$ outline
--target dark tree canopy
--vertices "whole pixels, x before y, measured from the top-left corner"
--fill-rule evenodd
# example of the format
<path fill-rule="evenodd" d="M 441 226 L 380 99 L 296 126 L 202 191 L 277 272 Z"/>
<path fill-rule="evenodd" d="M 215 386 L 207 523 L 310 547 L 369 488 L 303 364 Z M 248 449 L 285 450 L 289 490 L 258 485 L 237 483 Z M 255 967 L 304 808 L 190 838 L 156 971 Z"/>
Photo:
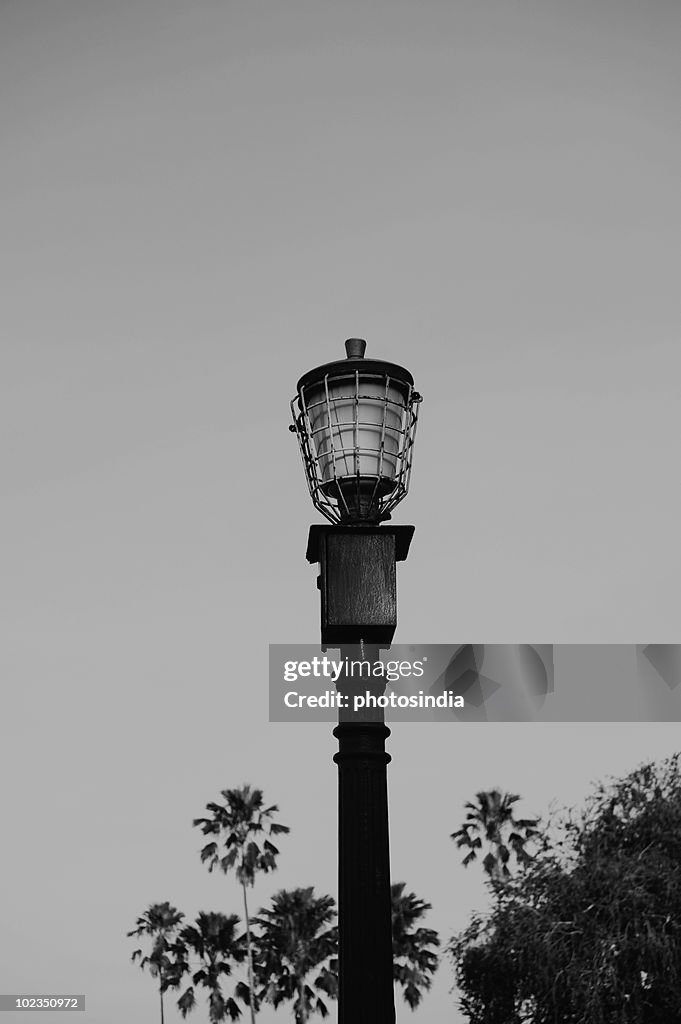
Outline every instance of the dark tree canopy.
<path fill-rule="evenodd" d="M 538 819 L 516 819 L 514 806 L 520 799 L 519 795 L 501 792 L 498 788 L 476 793 L 476 802 L 467 802 L 465 808 L 467 812 L 465 823 L 449 837 L 455 841 L 458 848 L 468 849 L 462 863 L 466 866 L 474 860 L 483 849 L 483 839 L 488 849 L 482 863 L 486 873 L 496 883 L 505 883 L 511 876 L 509 864 L 512 852 L 518 865 L 524 866 L 532 859 L 526 848 L 538 835 Z"/>
<path fill-rule="evenodd" d="M 659 764 L 647 764 L 622 779 L 599 787 L 581 815 L 558 823 L 555 836 L 517 878 L 512 879 L 486 918 L 476 917 L 465 932 L 454 939 L 449 947 L 455 963 L 462 1008 L 472 1024 L 659 1024 L 681 1020 L 681 788 L 679 754 Z"/>
<path fill-rule="evenodd" d="M 242 1013 L 234 998 L 225 995 L 222 987 L 224 979 L 232 975 L 234 965 L 242 963 L 246 956 L 244 939 L 239 934 L 239 919 L 237 915 L 227 915 L 217 912 L 200 912 L 194 924 L 185 926 L 180 932 L 173 948 L 175 958 L 170 979 L 170 986 L 179 988 L 185 974 L 190 976 L 192 982 L 178 1000 L 177 1004 L 184 1018 L 197 1006 L 196 989 L 204 989 L 208 997 L 209 1021 L 213 1024 L 229 1019 L 236 1020 Z"/>
<path fill-rule="evenodd" d="M 398 882 L 391 885 L 393 972 L 394 978 L 401 986 L 404 999 L 413 1011 L 420 1004 L 424 993 L 430 989 L 433 975 L 438 967 L 438 957 L 435 950 L 440 944 L 439 935 L 432 929 L 423 927 L 420 923 L 432 906 L 418 897 L 412 892 L 405 892 L 406 883 Z"/>
<path fill-rule="evenodd" d="M 328 999 L 336 999 L 338 991 L 338 930 L 335 924 L 335 901 L 329 896 L 316 897 L 312 887 L 290 891 L 282 890 L 272 898 L 270 907 L 262 910 L 253 921 L 255 928 L 254 944 L 256 949 L 255 968 L 259 1001 L 270 1002 L 276 1007 L 287 1001 L 292 1001 L 295 1020 L 302 1023 L 318 1012 L 323 1018 L 328 1015 Z M 431 978 L 439 965 L 435 950 L 439 945 L 438 933 L 421 923 L 432 906 L 406 890 L 406 883 L 398 882 L 391 886 L 393 953 L 393 976 L 410 1008 L 415 1009 L 431 986 Z"/>
<path fill-rule="evenodd" d="M 259 1000 L 269 1002 L 276 1007 L 286 1002 L 292 1002 L 295 1022 L 302 1024 L 318 1013 L 323 1017 L 328 1017 L 327 998 L 335 999 L 337 995 L 337 955 L 338 932 L 334 922 L 336 917 L 335 902 L 331 896 L 315 897 L 313 887 L 289 891 L 281 890 L 272 897 L 270 907 L 261 909 L 259 916 L 252 919 L 257 930 L 254 939 L 256 951 L 255 976 L 260 989 L 258 995 Z"/>

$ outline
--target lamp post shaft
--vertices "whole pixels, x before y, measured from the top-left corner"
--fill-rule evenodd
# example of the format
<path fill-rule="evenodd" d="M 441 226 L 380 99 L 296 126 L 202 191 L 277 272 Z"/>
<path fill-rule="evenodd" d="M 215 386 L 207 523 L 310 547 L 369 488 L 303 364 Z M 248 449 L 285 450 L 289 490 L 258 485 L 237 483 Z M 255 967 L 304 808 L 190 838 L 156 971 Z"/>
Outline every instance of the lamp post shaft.
<path fill-rule="evenodd" d="M 387 768 L 390 758 L 385 749 L 385 742 L 390 733 L 383 720 L 381 708 L 369 714 L 346 709 L 339 713 L 339 723 L 334 732 L 340 746 L 334 760 L 338 765 L 339 793 L 339 1024 L 395 1024 L 393 983 L 392 932 L 387 783 Z M 378 657 L 378 648 L 367 648 L 364 657 L 372 661 Z M 341 657 L 352 657 L 351 648 L 341 648 Z M 350 693 L 353 688 L 340 683 L 339 690 Z M 370 684 L 366 688 L 377 694 L 384 692 Z"/>

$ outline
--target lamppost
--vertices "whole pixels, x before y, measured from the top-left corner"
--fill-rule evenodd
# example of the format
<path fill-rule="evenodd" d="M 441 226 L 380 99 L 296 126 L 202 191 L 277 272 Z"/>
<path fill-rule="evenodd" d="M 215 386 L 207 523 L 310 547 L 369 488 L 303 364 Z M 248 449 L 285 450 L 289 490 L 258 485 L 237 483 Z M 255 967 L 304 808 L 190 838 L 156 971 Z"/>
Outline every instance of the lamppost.
<path fill-rule="evenodd" d="M 354 338 L 345 342 L 347 358 L 318 367 L 301 376 L 291 409 L 312 502 L 332 525 L 310 527 L 306 558 L 320 567 L 318 585 L 321 592 L 321 641 L 323 649 L 340 648 L 342 660 L 376 663 L 381 649 L 389 648 L 396 628 L 396 562 L 406 558 L 414 526 L 382 525 L 408 491 L 420 396 L 414 389 L 413 377 L 405 368 L 383 361 L 365 359 L 366 342 Z M 381 708 L 356 712 L 351 705 L 341 709 L 334 733 L 340 746 L 334 758 L 339 770 L 339 1024 L 395 1024 L 393 976 L 387 784 L 385 739 L 390 735 Z M 357 681 L 349 669 L 337 684 L 339 691 L 350 698 Z M 362 678 L 362 686 L 379 696 L 385 688 L 382 677 Z"/>

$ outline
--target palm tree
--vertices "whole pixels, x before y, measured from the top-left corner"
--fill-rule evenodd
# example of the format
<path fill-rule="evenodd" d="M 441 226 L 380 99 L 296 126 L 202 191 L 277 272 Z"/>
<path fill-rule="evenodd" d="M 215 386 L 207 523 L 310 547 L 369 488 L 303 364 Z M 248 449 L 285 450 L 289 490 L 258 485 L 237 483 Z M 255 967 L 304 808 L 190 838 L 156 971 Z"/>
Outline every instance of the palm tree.
<path fill-rule="evenodd" d="M 414 927 L 415 923 L 421 920 L 432 907 L 412 893 L 405 894 L 406 883 L 401 882 L 391 885 L 392 919 L 393 970 L 394 979 L 402 986 L 404 999 L 413 1011 L 419 1005 L 423 992 L 430 988 L 433 975 L 438 965 L 438 958 L 431 948 L 441 945 L 436 931 L 422 927 Z"/>
<path fill-rule="evenodd" d="M 237 934 L 239 916 L 200 912 L 194 925 L 185 926 L 180 933 L 172 949 L 174 959 L 168 972 L 174 987 L 178 987 L 184 974 L 191 974 L 192 983 L 180 997 L 177 1004 L 184 1019 L 196 1005 L 195 986 L 199 985 L 208 991 L 210 1024 L 217 1024 L 228 1018 L 235 1021 L 242 1013 L 234 998 L 224 996 L 221 978 L 232 975 L 232 962 L 242 963 L 246 956 L 243 938 Z M 195 959 L 195 968 L 190 967 L 189 959 L 192 953 Z"/>
<path fill-rule="evenodd" d="M 253 886 L 256 873 L 274 871 L 279 850 L 265 837 L 288 833 L 290 829 L 286 826 L 273 822 L 272 817 L 280 810 L 276 804 L 264 808 L 263 791 L 245 785 L 241 788 L 220 791 L 226 804 L 210 803 L 205 806 L 213 817 L 194 819 L 193 826 L 200 827 L 204 835 L 217 835 L 223 839 L 224 853 L 220 854 L 218 841 L 209 842 L 201 851 L 201 862 L 208 862 L 209 872 L 218 866 L 225 874 L 235 868 L 237 880 L 242 887 L 246 928 L 248 975 L 248 996 L 252 1024 L 255 1024 L 255 1005 L 253 973 L 252 941 L 247 901 L 247 886 Z"/>
<path fill-rule="evenodd" d="M 335 902 L 330 896 L 314 897 L 312 888 L 279 892 L 272 900 L 271 907 L 252 920 L 259 930 L 254 939 L 256 948 L 256 973 L 260 987 L 258 996 L 276 1006 L 287 1001 L 294 1001 L 293 1010 L 296 1024 L 305 1024 L 314 1011 L 326 1018 L 329 1010 L 319 992 L 336 999 L 338 990 L 338 929 L 330 926 L 335 917 Z M 439 946 L 439 938 L 435 930 L 414 926 L 432 907 L 412 893 L 405 894 L 406 883 L 400 882 L 391 886 L 393 951 L 393 978 L 402 987 L 405 1000 L 413 1010 L 419 1005 L 423 992 L 430 988 L 432 975 L 438 966 L 438 959 L 431 947 Z M 319 973 L 312 983 L 317 992 L 307 982 L 307 976 L 317 969 Z"/>
<path fill-rule="evenodd" d="M 254 939 L 257 951 L 256 972 L 259 989 L 258 996 L 277 1007 L 284 1002 L 292 1001 L 295 1024 L 305 1024 L 315 1012 L 326 1018 L 328 1010 L 322 995 L 336 999 L 338 987 L 337 966 L 338 931 L 333 923 L 336 917 L 335 902 L 331 896 L 315 897 L 313 887 L 291 890 L 282 890 L 272 897 L 271 907 L 260 910 L 260 916 L 252 920 L 259 930 Z M 318 975 L 308 982 L 308 977 L 314 973 Z"/>
<path fill-rule="evenodd" d="M 148 966 L 152 977 L 159 978 L 159 987 L 161 1018 L 161 1024 L 164 1024 L 164 1012 L 163 993 L 172 983 L 174 975 L 169 954 L 173 947 L 173 941 L 178 927 L 184 917 L 183 913 L 171 906 L 169 902 L 150 904 L 148 909 L 136 922 L 136 928 L 127 933 L 127 937 L 137 937 L 148 936 L 153 939 L 152 952 L 148 955 L 143 955 L 142 949 L 136 949 L 132 954 L 132 962 L 139 960 L 139 966 L 143 970 Z"/>
<path fill-rule="evenodd" d="M 508 865 L 512 851 L 519 865 L 525 865 L 532 859 L 526 848 L 526 844 L 538 835 L 538 819 L 515 819 L 513 805 L 521 798 L 517 795 L 503 793 L 498 788 L 476 793 L 476 803 L 468 802 L 464 805 L 467 810 L 466 820 L 460 829 L 450 835 L 459 848 L 467 848 L 468 852 L 462 861 L 465 867 L 476 858 L 484 840 L 489 848 L 483 860 L 483 868 L 495 884 L 504 883 L 512 876 Z"/>

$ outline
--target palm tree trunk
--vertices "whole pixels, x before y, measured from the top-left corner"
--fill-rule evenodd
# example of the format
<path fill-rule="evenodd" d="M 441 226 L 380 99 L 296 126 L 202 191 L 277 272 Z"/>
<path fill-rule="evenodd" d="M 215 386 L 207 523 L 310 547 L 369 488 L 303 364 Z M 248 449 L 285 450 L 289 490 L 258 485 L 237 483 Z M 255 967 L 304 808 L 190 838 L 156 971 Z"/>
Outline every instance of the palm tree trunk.
<path fill-rule="evenodd" d="M 308 1020 L 308 1016 L 305 1005 L 305 980 L 303 978 L 298 980 L 298 1007 L 295 1016 L 296 1024 L 304 1024 Z"/>
<path fill-rule="evenodd" d="M 160 1000 L 161 1018 L 161 1024 L 164 1024 L 164 1013 L 163 994 L 163 990 L 161 984 L 159 987 Z"/>
<path fill-rule="evenodd" d="M 247 903 L 246 884 L 242 883 L 244 902 L 244 909 L 246 926 L 247 948 L 248 970 L 249 998 L 251 1020 L 251 1024 L 255 1024 L 254 991 L 252 951 L 252 944 L 250 926 Z"/>

